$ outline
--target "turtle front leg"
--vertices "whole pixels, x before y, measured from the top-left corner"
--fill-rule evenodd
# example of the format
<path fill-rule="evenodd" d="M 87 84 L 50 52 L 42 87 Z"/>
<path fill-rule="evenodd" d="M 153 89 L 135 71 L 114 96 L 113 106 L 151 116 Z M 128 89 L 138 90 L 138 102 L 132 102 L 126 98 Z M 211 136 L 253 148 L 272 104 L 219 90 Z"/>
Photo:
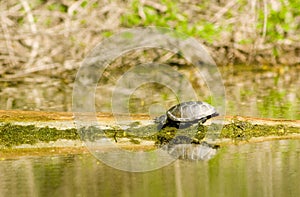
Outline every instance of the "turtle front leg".
<path fill-rule="evenodd" d="M 203 117 L 205 118 L 201 118 L 198 122 L 198 124 L 202 124 L 206 122 L 208 119 L 207 117 Z"/>

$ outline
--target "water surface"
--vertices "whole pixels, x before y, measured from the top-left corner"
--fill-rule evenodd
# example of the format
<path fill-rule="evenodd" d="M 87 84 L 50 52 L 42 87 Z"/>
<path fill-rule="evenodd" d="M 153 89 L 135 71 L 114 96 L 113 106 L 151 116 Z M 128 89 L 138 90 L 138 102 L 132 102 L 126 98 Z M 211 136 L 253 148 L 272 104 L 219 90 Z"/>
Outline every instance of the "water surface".
<path fill-rule="evenodd" d="M 234 66 L 230 67 L 218 67 L 222 76 L 226 93 L 226 114 L 267 118 L 300 119 L 300 68 L 284 66 L 272 68 L 268 68 L 249 66 Z M 72 96 L 73 86 L 70 80 L 67 84 L 63 79 L 57 78 L 44 79 L 39 76 L 28 78 L 21 81 L 4 82 L 0 80 L 0 109 L 36 110 L 47 111 L 72 111 Z M 170 89 L 156 84 L 143 84 L 130 96 L 129 111 L 133 113 L 144 113 L 152 115 L 154 117 L 164 112 L 171 106 L 177 102 L 177 98 Z M 122 75 L 122 73 L 116 74 L 112 71 L 108 80 L 104 82 L 99 82 L 96 93 L 96 110 L 100 112 L 112 112 L 111 99 L 117 81 Z M 197 75 L 195 70 L 184 68 L 178 68 L 177 71 L 189 80 L 195 91 L 199 94 L 197 99 L 210 102 L 210 91 L 201 77 Z M 179 82 L 178 76 L 173 79 Z M 123 87 L 121 91 L 127 92 Z M 75 72 L 70 74 L 75 76 Z M 176 87 L 180 89 L 185 87 Z"/>
<path fill-rule="evenodd" d="M 133 173 L 120 171 L 105 165 L 89 154 L 34 157 L 25 157 L 17 159 L 0 161 L 0 196 L 98 196 L 193 196 L 205 196 L 209 197 L 218 196 L 226 196 L 230 197 L 237 196 L 268 196 L 272 197 L 276 196 L 280 197 L 285 196 L 300 196 L 300 190 L 299 184 L 300 176 L 300 140 L 282 140 L 276 141 L 248 144 L 238 146 L 234 145 L 221 148 L 215 157 L 209 161 L 201 161 L 195 162 L 178 160 L 173 163 L 158 170 L 140 173 Z"/>

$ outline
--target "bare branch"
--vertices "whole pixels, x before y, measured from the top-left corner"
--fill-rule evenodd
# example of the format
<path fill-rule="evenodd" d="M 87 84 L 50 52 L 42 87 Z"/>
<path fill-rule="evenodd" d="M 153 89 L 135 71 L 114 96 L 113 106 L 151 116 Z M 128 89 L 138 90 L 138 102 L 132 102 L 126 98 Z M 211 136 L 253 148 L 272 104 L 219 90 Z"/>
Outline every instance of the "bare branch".
<path fill-rule="evenodd" d="M 22 5 L 23 6 L 25 11 L 27 15 L 28 21 L 30 25 L 31 32 L 34 34 L 38 33 L 37 32 L 37 28 L 35 24 L 33 15 L 31 11 L 31 9 L 27 1 L 25 0 L 20 0 Z M 36 35 L 35 38 L 32 42 L 31 45 L 32 45 L 32 49 L 29 60 L 27 62 L 25 67 L 27 68 L 31 66 L 34 63 L 35 59 L 35 58 L 38 54 L 39 44 L 38 38 Z"/>

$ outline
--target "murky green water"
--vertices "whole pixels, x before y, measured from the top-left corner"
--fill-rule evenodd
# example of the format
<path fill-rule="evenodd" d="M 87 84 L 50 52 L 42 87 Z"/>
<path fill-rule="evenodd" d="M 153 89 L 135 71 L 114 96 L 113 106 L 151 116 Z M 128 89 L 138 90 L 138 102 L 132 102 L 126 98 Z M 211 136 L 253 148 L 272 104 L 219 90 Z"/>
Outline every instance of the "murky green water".
<path fill-rule="evenodd" d="M 263 69 L 262 67 L 240 66 L 232 67 L 220 67 L 220 72 L 224 81 L 224 85 L 226 93 L 226 115 L 236 115 L 260 117 L 292 119 L 300 119 L 300 67 L 283 67 Z M 66 84 L 63 79 L 55 78 L 51 78 L 47 80 L 33 77 L 19 82 L 0 82 L 0 109 L 40 110 L 45 111 L 72 111 L 72 83 Z M 171 106 L 177 102 L 176 97 L 170 89 L 152 84 L 143 84 L 130 96 L 129 106 L 132 113 L 147 113 L 154 117 L 164 112 Z M 111 112 L 111 97 L 113 93 L 116 82 L 122 75 L 113 76 L 113 72 L 106 82 L 99 82 L 96 94 L 96 105 L 97 111 L 104 112 Z M 210 101 L 210 91 L 201 77 L 194 71 L 184 68 L 175 70 L 187 77 L 198 95 L 199 100 Z M 173 79 L 178 81 L 178 76 Z M 123 89 L 119 91 L 127 91 Z M 74 72 L 74 78 L 76 73 Z"/>
<path fill-rule="evenodd" d="M 195 162 L 178 160 L 170 165 L 160 169 L 153 171 L 141 173 L 133 173 L 116 170 L 103 164 L 90 155 L 75 155 L 40 157 L 23 158 L 12 160 L 8 160 L 0 161 L 0 196 L 8 197 L 15 196 L 131 196 L 205 196 L 211 197 L 216 196 L 226 196 L 230 197 L 239 196 L 247 197 L 260 196 L 280 197 L 285 196 L 300 196 L 300 190 L 299 184 L 300 176 L 300 140 L 282 140 L 280 141 L 257 143 L 221 148 L 216 157 L 209 161 L 201 161 Z"/>

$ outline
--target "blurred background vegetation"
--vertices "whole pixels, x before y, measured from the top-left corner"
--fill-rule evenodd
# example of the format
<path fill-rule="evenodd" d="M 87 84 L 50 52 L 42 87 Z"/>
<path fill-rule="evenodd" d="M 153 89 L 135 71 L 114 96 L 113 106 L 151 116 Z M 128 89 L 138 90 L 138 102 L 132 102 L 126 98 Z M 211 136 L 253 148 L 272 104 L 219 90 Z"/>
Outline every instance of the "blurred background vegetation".
<path fill-rule="evenodd" d="M 139 0 L 82 0 L 78 1 L 68 0 L 11 0 L 0 2 L 1 21 L 0 32 L 0 76 L 4 78 L 11 78 L 21 76 L 25 74 L 51 69 L 51 72 L 62 73 L 66 71 L 78 68 L 82 60 L 91 49 L 104 38 L 125 28 L 152 26 L 168 27 L 182 32 L 197 39 L 205 45 L 211 53 L 218 65 L 239 64 L 280 65 L 292 65 L 300 63 L 300 0 L 205 0 L 201 1 L 191 0 L 183 0 L 177 1 L 165 0 L 161 1 Z"/>
<path fill-rule="evenodd" d="M 299 76 L 300 52 L 300 0 L 181 0 L 177 1 L 165 0 L 114 0 L 11 0 L 7 1 L 1 0 L 0 5 L 0 109 L 44 110 L 51 111 L 72 111 L 72 87 L 77 71 L 88 52 L 104 39 L 122 30 L 129 28 L 152 26 L 169 27 L 193 37 L 204 44 L 219 67 L 226 89 L 228 113 L 232 115 L 249 115 L 254 116 L 296 119 L 300 117 L 300 80 Z M 109 111 L 111 107 L 111 102 L 110 98 L 115 84 L 126 70 L 142 62 L 157 59 L 157 63 L 166 63 L 188 78 L 195 89 L 199 90 L 199 99 L 210 102 L 210 92 L 205 83 L 182 57 L 159 50 L 133 51 L 115 60 L 105 71 L 97 88 L 99 100 L 98 102 L 102 111 Z M 150 106 L 154 103 L 162 112 L 173 104 L 177 102 L 176 97 L 160 86 L 151 84 L 137 90 L 131 97 L 130 104 L 133 113 L 147 113 Z"/>

